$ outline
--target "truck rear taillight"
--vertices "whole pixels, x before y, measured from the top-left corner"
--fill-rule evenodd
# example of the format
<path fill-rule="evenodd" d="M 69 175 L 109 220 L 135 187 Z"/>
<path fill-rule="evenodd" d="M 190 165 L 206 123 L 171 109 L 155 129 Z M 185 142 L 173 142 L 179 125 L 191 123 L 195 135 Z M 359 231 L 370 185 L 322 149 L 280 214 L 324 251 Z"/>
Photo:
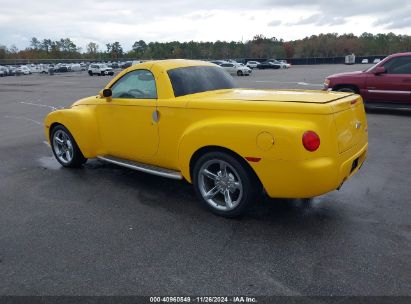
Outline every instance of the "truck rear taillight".
<path fill-rule="evenodd" d="M 307 131 L 303 134 L 302 141 L 303 145 L 305 148 L 307 150 L 311 152 L 315 151 L 319 148 L 320 144 L 320 137 L 313 131 Z"/>

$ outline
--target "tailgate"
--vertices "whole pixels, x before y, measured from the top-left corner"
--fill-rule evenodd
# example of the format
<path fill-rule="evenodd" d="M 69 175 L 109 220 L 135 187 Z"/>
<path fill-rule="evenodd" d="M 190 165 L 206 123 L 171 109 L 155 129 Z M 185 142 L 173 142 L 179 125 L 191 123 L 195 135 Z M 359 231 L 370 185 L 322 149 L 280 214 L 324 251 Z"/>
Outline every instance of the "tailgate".
<path fill-rule="evenodd" d="M 357 95 L 351 95 L 346 98 L 333 102 L 331 105 L 334 111 L 334 117 L 336 128 L 339 153 L 343 153 L 351 148 L 355 145 L 365 136 L 367 127 L 366 117 L 362 98 Z"/>

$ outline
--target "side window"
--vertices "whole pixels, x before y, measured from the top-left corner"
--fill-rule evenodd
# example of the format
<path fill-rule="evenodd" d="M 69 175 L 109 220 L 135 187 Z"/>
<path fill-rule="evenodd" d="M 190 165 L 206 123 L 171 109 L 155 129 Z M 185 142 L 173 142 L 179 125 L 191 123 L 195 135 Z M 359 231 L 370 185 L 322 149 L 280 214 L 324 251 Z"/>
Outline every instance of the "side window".
<path fill-rule="evenodd" d="M 111 87 L 112 93 L 112 98 L 142 99 L 157 99 L 157 94 L 155 80 L 153 75 L 150 71 L 146 70 L 136 70 L 126 74 L 121 78 Z"/>
<path fill-rule="evenodd" d="M 398 57 L 391 60 L 384 64 L 384 66 L 387 72 L 387 74 L 411 74 L 411 56 L 404 56 L 402 57 Z"/>

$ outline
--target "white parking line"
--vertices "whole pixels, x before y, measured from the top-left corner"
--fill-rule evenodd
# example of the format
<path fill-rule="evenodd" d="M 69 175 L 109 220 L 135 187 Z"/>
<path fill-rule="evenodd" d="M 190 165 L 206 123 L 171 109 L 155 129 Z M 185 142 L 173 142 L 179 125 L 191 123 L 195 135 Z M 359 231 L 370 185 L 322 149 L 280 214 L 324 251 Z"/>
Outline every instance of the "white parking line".
<path fill-rule="evenodd" d="M 41 104 L 34 103 L 28 102 L 18 102 L 21 104 L 36 106 L 41 107 L 45 107 L 50 109 L 54 111 L 54 110 L 58 110 L 58 108 L 53 106 Z"/>
<path fill-rule="evenodd" d="M 299 82 L 296 84 L 306 86 L 317 86 L 321 87 L 324 85 L 322 84 L 315 84 L 303 82 Z"/>
<path fill-rule="evenodd" d="M 29 121 L 41 126 L 44 125 L 41 122 L 28 118 L 20 116 L 10 116 L 6 115 L 8 116 L 4 116 L 4 118 L 9 118 L 13 119 L 24 120 Z"/>
<path fill-rule="evenodd" d="M 265 83 L 276 83 L 291 84 L 296 84 L 296 82 L 289 82 L 273 81 L 265 81 L 263 80 L 259 81 L 261 80 L 257 80 L 254 82 Z"/>

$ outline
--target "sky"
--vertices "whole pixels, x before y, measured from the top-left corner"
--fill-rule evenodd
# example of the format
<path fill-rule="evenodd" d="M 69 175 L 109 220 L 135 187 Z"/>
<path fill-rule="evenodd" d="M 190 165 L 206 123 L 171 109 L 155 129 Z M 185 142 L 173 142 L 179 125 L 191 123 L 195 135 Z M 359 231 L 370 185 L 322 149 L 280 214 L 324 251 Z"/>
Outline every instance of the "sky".
<path fill-rule="evenodd" d="M 9 47 L 14 44 L 19 49 L 27 48 L 32 37 L 40 39 L 48 38 L 55 40 L 62 38 L 70 38 L 83 50 L 88 42 L 96 42 L 103 50 L 106 43 L 119 41 L 124 50 L 130 50 L 134 41 L 143 40 L 147 42 L 158 41 L 214 41 L 218 40 L 235 41 L 248 41 L 258 34 L 285 40 L 294 40 L 321 33 L 352 33 L 359 35 L 364 32 L 379 33 L 411 34 L 411 1 L 405 0 L 326 0 L 159 0 L 142 1 L 137 0 L 0 0 L 0 44 Z"/>

